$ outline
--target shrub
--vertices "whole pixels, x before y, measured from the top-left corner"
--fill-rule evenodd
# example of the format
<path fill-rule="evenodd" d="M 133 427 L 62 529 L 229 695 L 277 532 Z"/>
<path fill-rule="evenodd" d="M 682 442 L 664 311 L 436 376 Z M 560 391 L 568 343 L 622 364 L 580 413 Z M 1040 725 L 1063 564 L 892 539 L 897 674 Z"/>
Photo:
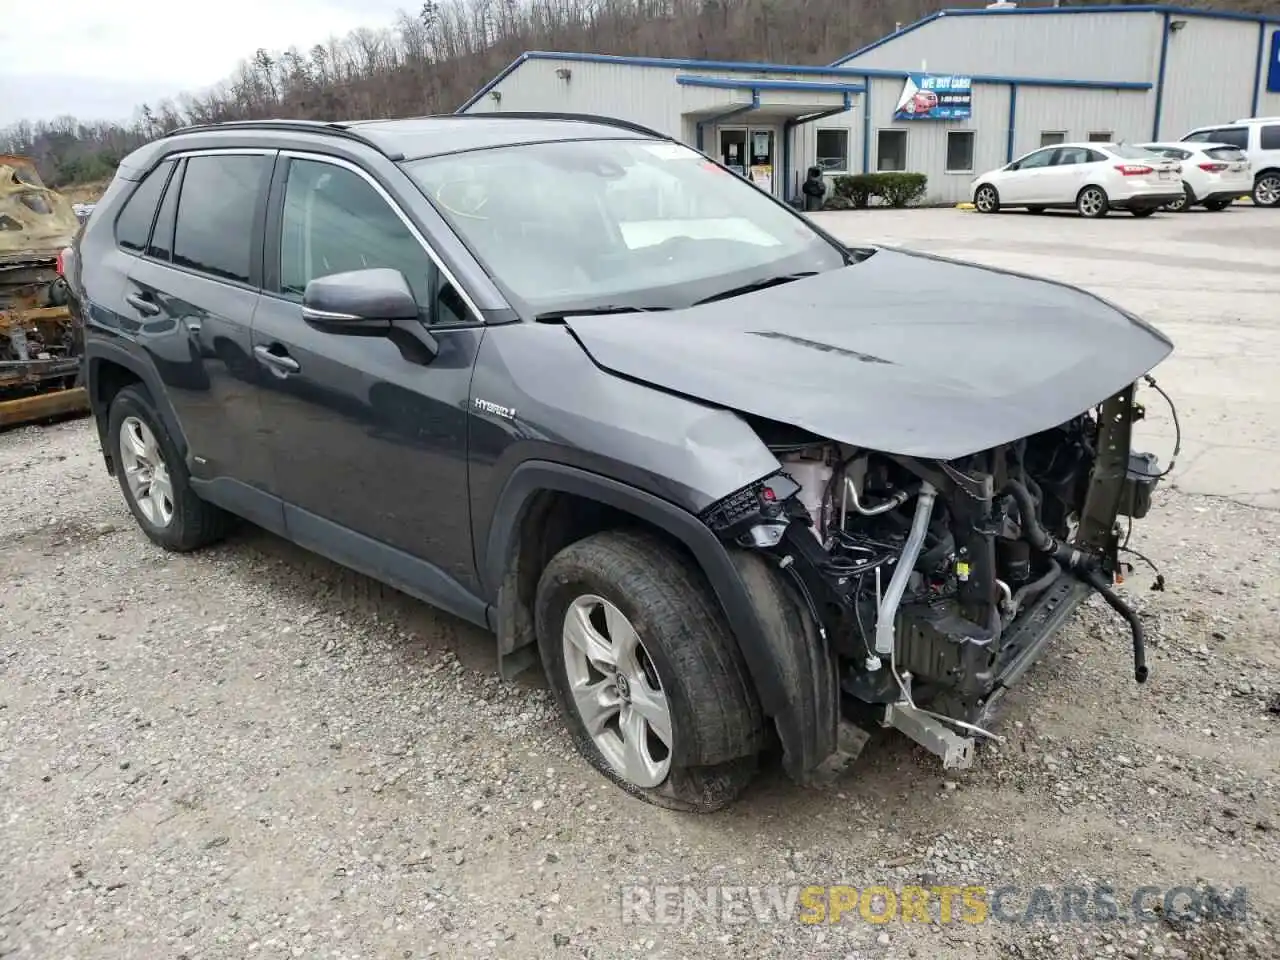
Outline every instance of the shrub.
<path fill-rule="evenodd" d="M 823 210 L 845 210 L 852 209 L 853 205 L 849 198 L 842 196 L 837 193 L 826 198 L 822 207 Z"/>
<path fill-rule="evenodd" d="M 919 200 L 926 194 L 927 176 L 919 173 L 885 172 L 838 176 L 834 178 L 834 196 L 848 201 L 850 207 L 861 209 L 868 207 L 871 197 L 878 197 L 884 205 L 892 207 L 904 207 Z"/>

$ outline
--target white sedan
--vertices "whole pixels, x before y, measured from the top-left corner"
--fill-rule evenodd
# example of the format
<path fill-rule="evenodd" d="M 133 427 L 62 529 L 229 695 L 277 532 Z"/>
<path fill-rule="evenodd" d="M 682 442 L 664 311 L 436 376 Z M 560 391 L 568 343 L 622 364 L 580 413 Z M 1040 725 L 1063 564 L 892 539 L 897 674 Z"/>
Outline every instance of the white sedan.
<path fill-rule="evenodd" d="M 1221 211 L 1238 198 L 1250 195 L 1255 184 L 1249 157 L 1235 145 L 1209 142 L 1144 143 L 1143 148 L 1178 162 L 1182 166 L 1183 197 L 1168 205 L 1168 209 L 1178 212 L 1189 210 L 1193 206 L 1202 206 L 1211 211 Z"/>
<path fill-rule="evenodd" d="M 978 212 L 994 213 L 1005 207 L 1024 207 L 1035 214 L 1049 208 L 1075 208 L 1084 218 L 1104 217 L 1110 209 L 1124 209 L 1141 218 L 1183 197 L 1180 163 L 1132 145 L 1090 142 L 1058 144 L 1037 149 L 1006 165 L 976 178 L 971 185 L 971 198 Z"/>

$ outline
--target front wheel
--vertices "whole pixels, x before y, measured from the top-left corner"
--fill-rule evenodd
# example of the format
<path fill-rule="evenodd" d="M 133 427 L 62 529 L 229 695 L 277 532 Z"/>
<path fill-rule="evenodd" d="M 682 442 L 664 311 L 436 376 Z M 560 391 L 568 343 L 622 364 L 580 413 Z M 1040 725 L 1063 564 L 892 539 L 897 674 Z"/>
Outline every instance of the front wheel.
<path fill-rule="evenodd" d="M 1269 171 L 1262 174 L 1256 179 L 1252 193 L 1253 202 L 1258 206 L 1271 207 L 1280 205 L 1280 171 Z"/>
<path fill-rule="evenodd" d="M 753 778 L 764 742 L 762 714 L 744 661 L 716 600 L 699 569 L 687 558 L 648 533 L 608 530 L 572 544 L 551 559 L 540 578 L 536 599 L 536 626 L 541 657 L 550 686 L 577 748 L 592 765 L 629 794 L 659 806 L 690 812 L 711 812 L 729 805 Z"/>
<path fill-rule="evenodd" d="M 1077 210 L 1082 217 L 1091 218 L 1099 218 L 1105 216 L 1109 210 L 1109 201 L 1105 191 L 1096 186 L 1090 186 L 1083 189 L 1077 197 Z"/>
<path fill-rule="evenodd" d="M 987 183 L 978 188 L 974 196 L 974 205 L 977 212 L 990 214 L 999 212 L 1000 206 L 999 196 L 996 189 Z"/>

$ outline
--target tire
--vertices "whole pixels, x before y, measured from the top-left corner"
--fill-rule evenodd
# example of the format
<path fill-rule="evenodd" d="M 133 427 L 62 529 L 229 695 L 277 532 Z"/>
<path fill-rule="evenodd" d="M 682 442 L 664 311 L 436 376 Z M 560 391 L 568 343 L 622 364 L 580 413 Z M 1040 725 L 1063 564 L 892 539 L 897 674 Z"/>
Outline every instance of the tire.
<path fill-rule="evenodd" d="M 1220 212 L 1228 208 L 1234 202 L 1234 198 L 1230 198 L 1223 200 L 1217 200 L 1206 202 L 1205 208 L 1212 212 Z"/>
<path fill-rule="evenodd" d="M 1196 201 L 1195 196 L 1189 185 L 1183 182 L 1183 194 L 1182 199 L 1165 204 L 1165 208 L 1171 212 L 1188 212 Z"/>
<path fill-rule="evenodd" d="M 995 187 L 989 184 L 981 184 L 975 192 L 974 197 L 974 206 L 977 212 L 991 214 L 998 213 L 1000 209 L 999 194 Z"/>
<path fill-rule="evenodd" d="M 1087 186 L 1081 190 L 1077 198 L 1076 205 L 1079 215 L 1086 218 L 1100 218 L 1106 216 L 1110 208 L 1109 201 L 1105 192 L 1102 188 L 1095 186 Z"/>
<path fill-rule="evenodd" d="M 225 536 L 233 523 L 230 515 L 199 498 L 191 488 L 186 466 L 145 388 L 139 385 L 130 385 L 120 390 L 111 403 L 108 420 L 107 443 L 115 464 L 115 472 L 127 505 L 144 533 L 156 544 L 169 551 L 186 552 L 214 543 Z M 158 485 L 160 467 L 168 483 Z"/>
<path fill-rule="evenodd" d="M 1280 205 L 1280 171 L 1274 170 L 1266 170 L 1256 178 L 1252 193 L 1253 204 L 1264 207 L 1274 207 Z"/>
<path fill-rule="evenodd" d="M 1135 208 L 1130 210 L 1130 213 L 1137 218 L 1144 218 L 1152 216 L 1156 212 L 1156 208 L 1150 207 L 1145 208 Z"/>
<path fill-rule="evenodd" d="M 551 559 L 538 582 L 535 617 L 540 654 L 550 686 L 575 745 L 592 766 L 632 796 L 668 809 L 707 813 L 727 807 L 753 779 L 764 740 L 764 722 L 748 672 L 725 619 L 700 570 L 681 554 L 645 532 L 606 531 L 569 545 Z M 572 691 L 597 686 L 608 706 L 593 712 L 596 739 Z M 632 705 L 646 699 L 650 707 L 642 721 L 639 709 L 618 710 L 617 703 L 624 698 Z M 596 655 L 590 664 L 581 649 L 591 644 Z M 629 634 L 637 639 L 629 658 L 625 644 Z M 656 725 L 646 720 L 661 713 L 664 702 L 667 713 Z M 641 729 L 643 737 L 622 737 L 624 724 L 630 733 Z M 578 644 L 565 637 L 576 622 Z M 609 667 L 610 657 L 629 666 Z"/>

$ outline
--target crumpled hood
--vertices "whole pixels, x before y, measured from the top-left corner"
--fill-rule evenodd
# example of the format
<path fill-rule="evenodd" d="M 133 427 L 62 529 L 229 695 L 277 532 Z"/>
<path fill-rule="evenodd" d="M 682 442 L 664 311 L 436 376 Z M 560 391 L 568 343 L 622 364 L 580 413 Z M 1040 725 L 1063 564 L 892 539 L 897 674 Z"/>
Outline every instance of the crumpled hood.
<path fill-rule="evenodd" d="M 1151 370 L 1174 349 L 1170 340 L 1143 321 L 1084 291 L 1058 283 L 926 255 L 882 249 L 859 264 L 726 300 L 668 312 L 570 317 L 565 323 L 595 362 L 607 371 L 699 400 L 792 425 L 839 442 L 888 453 L 932 459 L 954 459 L 1057 426 L 1095 406 Z"/>

